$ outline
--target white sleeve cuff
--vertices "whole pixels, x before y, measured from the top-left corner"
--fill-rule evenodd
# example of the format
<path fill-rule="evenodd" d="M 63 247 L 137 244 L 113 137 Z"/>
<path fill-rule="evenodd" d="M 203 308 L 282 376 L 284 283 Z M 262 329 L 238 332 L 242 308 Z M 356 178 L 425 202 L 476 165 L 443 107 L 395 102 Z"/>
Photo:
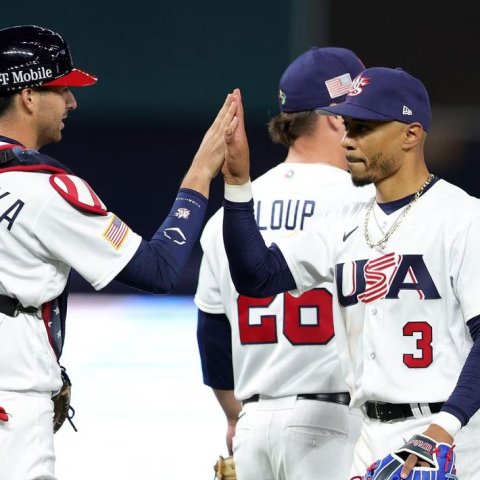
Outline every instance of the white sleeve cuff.
<path fill-rule="evenodd" d="M 462 427 L 461 422 L 453 415 L 447 412 L 439 412 L 432 423 L 441 427 L 445 430 L 454 438 L 459 431 Z"/>
<path fill-rule="evenodd" d="M 227 200 L 234 202 L 247 202 L 253 199 L 253 195 L 251 185 L 251 180 L 242 185 L 230 185 L 225 183 L 224 198 Z"/>

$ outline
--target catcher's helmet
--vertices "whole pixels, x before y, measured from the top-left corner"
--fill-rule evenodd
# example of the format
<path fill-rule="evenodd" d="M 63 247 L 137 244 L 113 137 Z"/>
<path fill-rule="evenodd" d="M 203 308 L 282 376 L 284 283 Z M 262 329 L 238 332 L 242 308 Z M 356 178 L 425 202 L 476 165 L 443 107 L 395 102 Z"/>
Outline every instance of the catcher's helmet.
<path fill-rule="evenodd" d="M 85 86 L 94 84 L 97 80 L 95 76 L 73 67 L 71 55 L 69 48 L 62 36 L 48 29 L 33 25 L 24 25 L 11 27 L 0 30 L 0 92 L 15 91 L 36 86 Z"/>

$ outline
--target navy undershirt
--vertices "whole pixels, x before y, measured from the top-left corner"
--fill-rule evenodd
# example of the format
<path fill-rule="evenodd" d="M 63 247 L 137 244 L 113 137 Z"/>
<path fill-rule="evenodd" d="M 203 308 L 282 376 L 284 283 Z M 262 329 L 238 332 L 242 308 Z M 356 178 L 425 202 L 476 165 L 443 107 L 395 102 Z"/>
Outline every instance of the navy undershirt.
<path fill-rule="evenodd" d="M 168 216 L 150 241 L 143 240 L 134 256 L 117 276 L 115 280 L 140 290 L 156 294 L 165 294 L 171 292 L 178 283 L 184 266 L 193 247 L 199 236 L 204 220 L 207 204 L 207 199 L 197 191 L 183 188 L 178 191 L 176 199 Z"/>
<path fill-rule="evenodd" d="M 256 225 L 254 214 L 253 200 L 246 202 L 231 202 L 224 199 L 223 205 L 224 209 L 223 236 L 233 282 L 239 294 L 254 297 L 266 297 L 296 289 L 295 281 L 281 252 L 274 243 L 268 248 Z M 480 407 L 480 316 L 470 319 L 467 323 L 474 343 L 459 377 L 457 385 L 449 399 L 445 403 L 441 410 L 454 415 L 464 426 Z M 385 213 L 390 214 L 407 205 L 412 199 L 413 194 L 393 202 L 384 203 L 379 205 Z M 435 176 L 422 194 L 427 193 L 439 179 Z"/>

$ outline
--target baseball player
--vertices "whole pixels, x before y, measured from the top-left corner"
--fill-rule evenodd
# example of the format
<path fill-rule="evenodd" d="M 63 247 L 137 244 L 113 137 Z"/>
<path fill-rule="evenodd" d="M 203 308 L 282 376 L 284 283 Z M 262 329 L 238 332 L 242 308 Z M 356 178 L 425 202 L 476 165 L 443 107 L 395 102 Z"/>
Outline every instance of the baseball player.
<path fill-rule="evenodd" d="M 228 148 L 224 167 L 225 189 L 223 233 L 232 279 L 239 294 L 266 299 L 288 290 L 298 297 L 326 282 L 333 282 L 333 317 L 340 359 L 351 397 L 351 406 L 361 408 L 365 416 L 355 454 L 351 475 L 363 475 L 370 464 L 402 446 L 414 434 L 423 434 L 435 444 L 455 445 L 458 477 L 464 480 L 480 479 L 480 458 L 477 446 L 480 430 L 477 411 L 480 405 L 480 338 L 480 286 L 478 244 L 480 236 L 480 203 L 461 189 L 429 173 L 424 158 L 424 145 L 432 118 L 428 96 L 423 84 L 403 70 L 377 67 L 365 70 L 353 82 L 344 104 L 320 108 L 322 114 L 341 115 L 345 122 L 346 132 L 342 141 L 353 182 L 357 186 L 374 183 L 377 198 L 320 214 L 310 229 L 279 239 L 267 248 L 256 224 L 249 175 L 248 155 L 240 97 L 236 93 L 238 127 L 225 137 Z M 405 479 L 419 458 L 411 454 L 401 469 Z"/>
<path fill-rule="evenodd" d="M 0 30 L 0 480 L 54 480 L 53 407 L 51 397 L 63 386 L 59 362 L 64 342 L 68 281 L 71 268 L 76 270 L 98 291 L 114 280 L 147 292 L 168 293 L 175 286 L 191 249 L 200 232 L 207 204 L 209 184 L 223 163 L 225 131 L 234 115 L 234 106 L 228 97 L 212 126 L 207 133 L 183 181 L 170 214 L 150 241 L 145 240 L 131 230 L 123 220 L 109 210 L 88 184 L 59 162 L 38 152 L 44 144 L 60 141 L 65 119 L 77 105 L 70 88 L 94 84 L 97 78 L 73 66 L 68 45 L 58 33 L 35 25 L 25 25 Z"/>
<path fill-rule="evenodd" d="M 350 398 L 337 357 L 332 318 L 332 285 L 323 281 L 298 299 L 287 293 L 256 299 L 238 294 L 231 280 L 221 232 L 223 213 L 220 209 L 207 224 L 201 238 L 204 253 L 195 300 L 199 309 L 198 338 L 205 384 L 212 387 L 228 419 L 227 442 L 230 454 L 232 437 L 236 473 L 239 480 L 309 480 L 316 477 L 344 480 L 349 473 L 354 443 L 358 439 L 361 413 L 349 413 Z M 338 206 L 373 198 L 374 188 L 358 189 L 352 185 L 341 141 L 344 132 L 343 119 L 316 115 L 314 108 L 344 101 L 353 78 L 365 68 L 353 52 L 343 48 L 311 48 L 298 57 L 284 72 L 279 83 L 279 105 L 281 113 L 271 120 L 269 127 L 271 139 L 288 147 L 287 159 L 254 181 L 256 223 L 265 240 L 270 243 L 295 232 L 313 227 L 322 213 Z"/>

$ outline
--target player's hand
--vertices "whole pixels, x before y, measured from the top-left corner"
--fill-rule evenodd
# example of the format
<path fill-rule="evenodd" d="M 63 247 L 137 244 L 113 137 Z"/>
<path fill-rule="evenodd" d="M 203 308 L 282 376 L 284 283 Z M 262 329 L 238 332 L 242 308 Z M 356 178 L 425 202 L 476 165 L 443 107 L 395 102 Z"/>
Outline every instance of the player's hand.
<path fill-rule="evenodd" d="M 445 443 L 449 445 L 453 445 L 453 438 L 448 432 L 438 425 L 432 424 L 421 434 L 433 439 L 434 440 L 439 443 Z M 426 462 L 420 461 L 416 455 L 410 454 L 407 459 L 401 473 L 401 478 L 406 479 L 411 471 L 415 466 L 424 466 L 428 467 L 430 465 Z"/>
<path fill-rule="evenodd" d="M 237 105 L 233 100 L 233 94 L 229 94 L 211 126 L 206 133 L 196 154 L 189 170 L 182 183 L 182 188 L 190 188 L 198 191 L 208 197 L 208 191 L 210 182 L 219 172 L 224 162 L 225 154 L 225 142 L 224 138 L 225 132 L 228 128 L 232 128 L 232 122 L 237 124 L 237 119 L 233 122 Z"/>
<path fill-rule="evenodd" d="M 240 89 L 235 89 L 233 93 L 233 101 L 236 105 L 236 111 L 235 116 L 232 122 L 226 130 L 225 135 L 226 151 L 225 158 L 225 162 L 222 168 L 225 182 L 232 185 L 242 185 L 249 181 L 250 174 L 249 148 L 245 130 L 244 115 Z"/>

